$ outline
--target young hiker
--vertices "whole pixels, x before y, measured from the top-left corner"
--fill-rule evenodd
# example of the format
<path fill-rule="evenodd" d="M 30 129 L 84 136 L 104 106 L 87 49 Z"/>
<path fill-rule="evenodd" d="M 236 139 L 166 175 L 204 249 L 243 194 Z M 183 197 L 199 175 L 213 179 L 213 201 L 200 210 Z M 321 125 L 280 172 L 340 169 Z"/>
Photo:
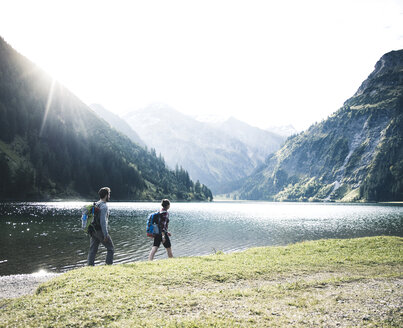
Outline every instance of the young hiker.
<path fill-rule="evenodd" d="M 90 237 L 90 246 L 88 258 L 88 265 L 93 267 L 94 263 L 96 254 L 98 250 L 99 244 L 101 243 L 105 246 L 107 250 L 106 263 L 109 265 L 113 263 L 114 245 L 112 240 L 108 232 L 108 225 L 109 211 L 107 203 L 110 199 L 110 195 L 111 191 L 109 187 L 103 187 L 98 192 L 100 200 L 94 204 L 99 210 L 96 211 L 94 215 L 94 223 L 92 227 L 89 231 Z"/>
<path fill-rule="evenodd" d="M 168 231 L 169 215 L 168 211 L 170 207 L 170 201 L 167 199 L 163 199 L 161 203 L 160 215 L 159 228 L 160 233 L 154 236 L 154 243 L 149 255 L 149 261 L 152 261 L 161 243 L 166 249 L 168 257 L 172 258 L 173 256 L 171 248 L 171 243 L 169 237 L 172 235 Z"/>

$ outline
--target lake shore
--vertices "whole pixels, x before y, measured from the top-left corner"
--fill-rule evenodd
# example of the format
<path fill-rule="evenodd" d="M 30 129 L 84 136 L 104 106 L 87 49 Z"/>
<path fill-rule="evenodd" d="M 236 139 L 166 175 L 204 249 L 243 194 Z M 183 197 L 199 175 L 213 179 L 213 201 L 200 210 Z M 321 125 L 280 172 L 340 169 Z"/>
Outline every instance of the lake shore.
<path fill-rule="evenodd" d="M 170 211 L 172 215 L 169 229 L 173 234 L 172 240 L 174 256 L 195 256 L 211 254 L 219 250 L 226 252 L 238 251 L 259 246 L 286 245 L 305 240 L 315 240 L 325 238 L 353 238 L 378 235 L 403 236 L 403 206 L 357 204 L 289 203 L 247 202 L 213 203 L 175 203 Z M 0 275 L 8 275 L 34 272 L 40 268 L 55 272 L 62 272 L 83 266 L 87 260 L 89 243 L 88 236 L 81 230 L 80 209 L 85 203 L 3 204 L 0 208 L 0 230 L 2 234 L 2 255 L 0 259 Z M 124 203 L 110 202 L 111 216 L 109 223 L 111 233 L 116 249 L 115 263 L 128 263 L 147 260 L 152 244 L 145 234 L 144 223 L 149 214 L 157 210 L 159 205 L 152 203 Z M 164 257 L 165 252 L 162 248 L 156 258 Z M 99 256 L 98 263 L 103 262 L 105 257 Z"/>
<path fill-rule="evenodd" d="M 395 237 L 368 237 L 370 238 L 321 240 L 278 247 L 267 247 L 253 248 L 243 252 L 227 254 L 219 252 L 213 255 L 108 266 L 85 267 L 64 273 L 40 285 L 33 294 L 17 298 L 0 299 L 0 327 L 24 326 L 29 327 L 47 326 L 60 327 L 68 326 L 115 327 L 239 327 L 291 326 L 296 327 L 333 327 L 370 326 L 397 327 L 403 324 L 401 313 L 403 306 L 403 263 L 402 254 L 403 238 Z"/>

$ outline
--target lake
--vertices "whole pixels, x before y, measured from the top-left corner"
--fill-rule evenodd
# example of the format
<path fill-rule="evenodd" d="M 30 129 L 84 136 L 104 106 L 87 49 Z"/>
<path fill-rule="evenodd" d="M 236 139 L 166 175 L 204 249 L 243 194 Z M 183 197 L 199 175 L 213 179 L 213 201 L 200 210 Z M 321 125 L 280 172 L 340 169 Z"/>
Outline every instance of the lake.
<path fill-rule="evenodd" d="M 350 238 L 383 235 L 403 236 L 403 206 L 389 204 L 290 203 L 250 202 L 173 203 L 171 204 L 169 229 L 172 234 L 172 248 L 174 256 L 193 256 L 211 254 L 218 251 L 229 252 L 238 251 L 257 246 L 284 245 L 306 240 L 315 240 L 325 238 Z M 32 273 L 42 270 L 53 272 L 62 272 L 85 265 L 89 246 L 89 239 L 81 229 L 81 207 L 89 203 L 75 202 L 52 202 L 48 203 L 0 203 L 0 275 Z M 152 239 L 146 236 L 145 227 L 148 214 L 159 209 L 159 203 L 148 203 L 136 202 L 128 203 L 110 202 L 109 206 L 111 211 L 110 220 L 110 233 L 115 245 L 114 263 L 128 263 L 136 261 L 145 261 L 152 246 Z M 95 264 L 104 263 L 106 252 L 101 244 Z M 165 249 L 161 246 L 155 259 L 167 258 Z"/>

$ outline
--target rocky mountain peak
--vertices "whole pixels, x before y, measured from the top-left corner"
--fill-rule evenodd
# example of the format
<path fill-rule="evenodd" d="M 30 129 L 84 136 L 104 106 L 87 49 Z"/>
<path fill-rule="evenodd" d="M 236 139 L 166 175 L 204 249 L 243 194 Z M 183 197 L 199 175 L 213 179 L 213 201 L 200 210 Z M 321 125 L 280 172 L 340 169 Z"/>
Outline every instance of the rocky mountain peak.
<path fill-rule="evenodd" d="M 395 51 L 392 51 L 382 56 L 376 64 L 374 70 L 362 84 L 354 96 L 360 96 L 370 88 L 374 87 L 374 82 L 377 81 L 379 82 L 380 80 L 384 83 L 388 83 L 394 86 L 394 85 L 403 84 L 402 71 L 403 73 L 403 50 L 399 50 Z M 389 76 L 388 80 L 382 80 L 383 75 L 384 76 Z M 397 75 L 397 79 L 393 78 L 392 80 L 390 77 L 392 75 Z"/>

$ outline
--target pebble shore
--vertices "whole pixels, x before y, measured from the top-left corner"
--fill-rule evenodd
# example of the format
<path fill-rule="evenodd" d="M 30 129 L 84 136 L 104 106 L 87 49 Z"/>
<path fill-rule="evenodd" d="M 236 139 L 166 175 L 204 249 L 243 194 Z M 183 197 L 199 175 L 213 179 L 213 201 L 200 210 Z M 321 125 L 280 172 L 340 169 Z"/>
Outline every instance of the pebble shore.
<path fill-rule="evenodd" d="M 55 277 L 60 274 L 52 273 L 40 273 L 28 274 L 11 275 L 5 276 L 0 276 L 0 299 L 9 298 L 14 298 L 26 295 L 33 294 L 38 286 L 43 283 Z"/>

